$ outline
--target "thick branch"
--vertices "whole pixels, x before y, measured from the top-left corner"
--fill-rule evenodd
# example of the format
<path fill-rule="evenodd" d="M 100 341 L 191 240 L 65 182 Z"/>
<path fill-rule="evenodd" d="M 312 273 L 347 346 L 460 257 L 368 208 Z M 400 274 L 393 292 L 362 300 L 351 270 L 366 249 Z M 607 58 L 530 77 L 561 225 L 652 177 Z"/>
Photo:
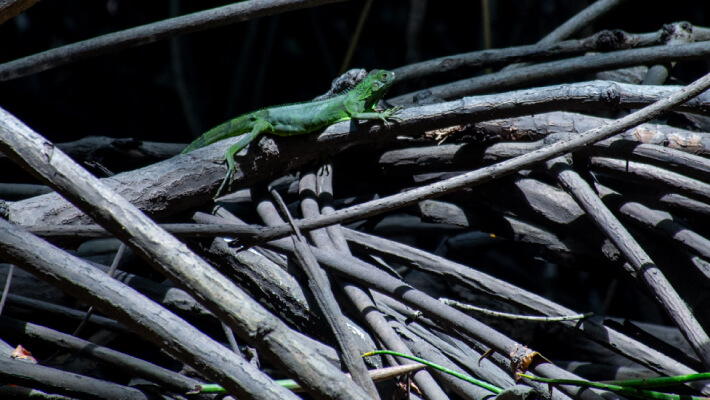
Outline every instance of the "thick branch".
<path fill-rule="evenodd" d="M 401 120 L 395 125 L 384 127 L 376 123 L 357 124 L 345 122 L 332 125 L 319 135 L 307 135 L 284 138 L 265 137 L 251 145 L 245 155 L 236 157 L 237 171 L 233 187 L 249 187 L 259 181 L 266 180 L 314 160 L 321 154 L 335 154 L 357 144 L 387 141 L 398 135 L 419 135 L 422 131 L 496 118 L 525 115 L 560 109 L 582 109 L 616 107 L 638 108 L 670 95 L 678 87 L 652 87 L 595 81 L 582 83 L 524 90 L 501 94 L 471 97 L 445 103 L 410 108 L 397 115 Z M 222 161 L 225 150 L 232 145 L 235 139 L 227 139 L 208 147 L 133 171 L 119 174 L 103 181 L 122 196 L 150 215 L 158 217 L 175 214 L 212 200 L 213 193 L 224 177 L 225 171 Z M 88 222 L 88 218 L 57 194 L 49 194 L 7 205 L 10 221 L 23 225 L 56 225 Z M 704 94 L 682 106 L 676 104 L 676 108 L 697 112 L 707 112 L 710 108 L 710 95 Z"/>

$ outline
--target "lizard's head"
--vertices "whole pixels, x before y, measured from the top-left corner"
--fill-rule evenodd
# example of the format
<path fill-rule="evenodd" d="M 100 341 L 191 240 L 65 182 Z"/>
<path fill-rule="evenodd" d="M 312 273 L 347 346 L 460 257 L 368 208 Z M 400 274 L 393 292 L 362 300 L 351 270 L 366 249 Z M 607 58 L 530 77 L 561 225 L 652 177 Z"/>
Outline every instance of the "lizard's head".
<path fill-rule="evenodd" d="M 357 85 L 354 90 L 357 91 L 359 101 L 364 101 L 366 109 L 371 109 L 375 107 L 395 80 L 395 75 L 393 71 L 381 70 L 373 70 L 368 74 L 366 78 Z"/>

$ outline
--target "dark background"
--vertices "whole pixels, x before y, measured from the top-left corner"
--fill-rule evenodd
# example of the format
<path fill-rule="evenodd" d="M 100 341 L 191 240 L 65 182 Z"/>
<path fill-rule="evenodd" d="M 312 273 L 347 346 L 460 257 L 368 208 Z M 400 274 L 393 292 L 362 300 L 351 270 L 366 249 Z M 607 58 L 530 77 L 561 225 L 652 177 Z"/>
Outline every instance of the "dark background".
<path fill-rule="evenodd" d="M 364 1 L 350 1 L 287 13 L 210 30 L 100 56 L 0 84 L 0 106 L 10 111 L 38 132 L 54 142 L 70 141 L 89 135 L 136 138 L 145 140 L 187 143 L 202 132 L 227 119 L 260 107 L 309 99 L 323 93 L 337 75 L 362 9 Z M 349 68 L 394 68 L 414 61 L 483 49 L 480 2 L 428 1 L 424 12 L 412 12 L 412 1 L 374 1 Z M 64 0 L 40 2 L 19 16 L 0 26 L 0 62 L 5 62 L 70 43 L 188 13 L 228 4 L 224 1 L 157 2 L 131 1 Z M 491 0 L 492 48 L 534 43 L 591 2 L 562 0 L 544 1 Z M 621 29 L 634 33 L 658 31 L 663 24 L 682 20 L 707 27 L 710 7 L 706 1 L 629 1 L 580 34 L 585 36 L 601 29 Z M 682 64 L 674 73 L 682 80 L 692 80 L 709 69 L 708 61 Z M 412 13 L 422 18 L 419 34 L 407 35 Z M 179 95 L 175 68 L 182 68 L 186 90 Z M 391 95 L 413 87 L 399 88 L 395 86 Z"/>

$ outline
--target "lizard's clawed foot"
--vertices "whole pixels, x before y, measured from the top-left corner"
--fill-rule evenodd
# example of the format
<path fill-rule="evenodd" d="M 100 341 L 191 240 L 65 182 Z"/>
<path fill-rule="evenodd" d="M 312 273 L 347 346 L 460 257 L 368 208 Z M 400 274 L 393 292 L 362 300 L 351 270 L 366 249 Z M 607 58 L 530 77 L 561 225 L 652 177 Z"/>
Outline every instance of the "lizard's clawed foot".
<path fill-rule="evenodd" d="M 229 191 L 231 188 L 232 179 L 234 175 L 234 171 L 230 168 L 225 176 L 216 193 L 213 198 L 213 199 L 217 199 L 220 195 L 226 184 L 229 182 L 228 189 Z"/>
<path fill-rule="evenodd" d="M 380 118 L 383 120 L 384 124 L 388 126 L 392 124 L 391 121 L 399 122 L 402 120 L 401 119 L 393 114 L 397 113 L 404 108 L 401 106 L 396 106 L 394 107 L 386 110 L 381 113 L 382 117 Z"/>

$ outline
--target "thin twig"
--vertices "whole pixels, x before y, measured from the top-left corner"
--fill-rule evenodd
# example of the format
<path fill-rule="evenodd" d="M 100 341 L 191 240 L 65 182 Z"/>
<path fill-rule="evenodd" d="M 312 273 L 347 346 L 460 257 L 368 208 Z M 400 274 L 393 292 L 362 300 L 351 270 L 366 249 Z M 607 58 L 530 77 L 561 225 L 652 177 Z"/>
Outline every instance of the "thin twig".
<path fill-rule="evenodd" d="M 705 367 L 710 367 L 710 352 L 707 348 L 710 339 L 691 311 L 650 257 L 621 223 L 606 206 L 590 186 L 575 172 L 571 168 L 565 158 L 559 157 L 546 162 L 548 169 L 574 198 L 590 217 L 594 223 L 620 250 L 628 262 L 625 266 L 627 273 L 644 283 L 658 303 L 675 323 L 704 363 Z"/>
<path fill-rule="evenodd" d="M 487 382 L 479 380 L 469 376 L 464 375 L 442 366 L 433 363 L 427 360 L 421 358 L 386 350 L 377 350 L 363 354 L 363 357 L 381 354 L 388 354 L 409 359 L 423 364 L 427 366 L 457 377 L 471 383 L 498 394 L 504 390 Z"/>
<path fill-rule="evenodd" d="M 368 374 L 367 369 L 361 357 L 356 353 L 357 347 L 354 342 L 342 312 L 333 294 L 327 274 L 319 265 L 305 239 L 296 225 L 285 203 L 276 190 L 272 189 L 270 193 L 279 209 L 293 229 L 292 241 L 294 252 L 294 260 L 303 270 L 308 278 L 308 286 L 339 344 L 342 360 L 349 371 L 353 380 L 374 399 L 379 399 L 378 392 Z"/>
<path fill-rule="evenodd" d="M 114 277 L 115 273 L 122 258 L 127 248 L 125 244 L 121 242 L 107 274 L 110 277 Z M 83 328 L 88 322 L 92 315 L 94 311 L 94 307 L 90 306 L 82 319 L 72 334 L 74 336 L 79 336 L 79 334 Z"/>
<path fill-rule="evenodd" d="M 374 0 L 366 0 L 363 6 L 354 32 L 349 43 L 348 48 L 345 54 L 341 65 L 339 74 L 344 74 L 347 70 L 350 64 L 353 55 L 358 44 L 361 33 L 366 20 L 369 15 L 369 11 Z"/>
<path fill-rule="evenodd" d="M 546 45 L 553 44 L 572 36 L 579 31 L 607 13 L 612 9 L 621 4 L 625 0 L 598 0 L 578 13 L 537 42 L 538 45 Z M 515 64 L 505 67 L 504 70 L 510 70 L 520 68 L 527 64 Z"/>
<path fill-rule="evenodd" d="M 618 213 L 635 224 L 648 229 L 648 231 L 665 238 L 675 245 L 692 251 L 707 259 L 710 258 L 710 240 L 695 232 L 669 213 L 665 211 L 653 209 L 639 202 L 624 200 L 620 194 L 613 190 L 599 183 L 595 182 L 594 186 L 599 196 L 607 204 L 618 209 Z"/>
<path fill-rule="evenodd" d="M 562 42 L 547 44 L 537 44 L 482 50 L 466 53 L 451 55 L 405 65 L 393 69 L 397 77 L 397 82 L 406 81 L 463 69 L 472 70 L 517 62 L 529 62 L 548 59 L 556 59 L 583 54 L 587 52 L 599 52 L 644 47 L 661 44 L 662 31 L 639 34 L 633 34 L 618 30 L 611 31 L 605 30 L 583 39 L 567 40 Z M 706 39 L 707 33 L 698 36 L 700 41 Z M 522 63 L 514 65 L 526 65 Z"/>
<path fill-rule="evenodd" d="M 578 314 L 572 315 L 551 317 L 549 316 L 536 316 L 515 314 L 496 311 L 479 307 L 473 305 L 442 297 L 438 300 L 447 305 L 455 307 L 462 310 L 470 310 L 479 312 L 493 317 L 540 322 L 550 322 L 573 321 L 589 318 L 594 315 L 592 313 Z"/>
<path fill-rule="evenodd" d="M 8 271 L 0 300 L 0 315 L 2 314 L 9 292 L 13 274 L 15 268 L 14 264 L 10 264 L 8 270 Z"/>
<path fill-rule="evenodd" d="M 413 363 L 411 364 L 401 365 L 370 370 L 368 372 L 371 379 L 375 382 L 379 382 L 391 379 L 403 375 L 420 371 L 426 368 L 425 364 Z M 217 385 L 209 384 L 202 384 L 197 388 L 196 393 L 227 393 L 224 389 Z M 303 392 L 305 391 L 296 381 L 288 379 L 276 380 L 277 383 L 295 392 Z"/>
<path fill-rule="evenodd" d="M 590 166 L 596 170 L 603 171 L 610 173 L 621 174 L 632 179 L 637 182 L 641 182 L 663 186 L 676 190 L 680 193 L 689 196 L 710 204 L 710 184 L 706 183 L 701 180 L 688 177 L 682 174 L 670 171 L 664 168 L 658 167 L 643 163 L 613 158 L 601 157 L 590 157 L 588 160 Z"/>
<path fill-rule="evenodd" d="M 548 34 L 537 43 L 544 44 L 554 43 L 564 39 L 570 37 L 585 27 L 591 24 L 599 18 L 618 6 L 626 0 L 598 0 L 578 13 Z"/>
<path fill-rule="evenodd" d="M 57 331 L 47 327 L 3 316 L 0 320 L 0 326 L 5 333 L 31 338 L 33 342 L 38 342 L 48 346 L 56 347 L 79 355 L 84 358 L 94 361 L 148 380 L 159 384 L 178 393 L 182 393 L 194 388 L 199 381 L 138 358 L 84 340 L 68 334 Z"/>
<path fill-rule="evenodd" d="M 332 280 L 340 285 L 342 289 L 356 308 L 371 330 L 387 348 L 403 353 L 412 355 L 410 349 L 401 338 L 401 334 L 394 331 L 388 322 L 386 317 L 373 301 L 371 292 L 341 277 L 332 276 Z M 332 204 L 333 194 L 333 172 L 316 176 L 315 171 L 309 171 L 300 180 L 299 190 L 301 194 L 301 209 L 304 217 L 308 218 L 317 216 L 322 212 L 327 214 L 335 210 Z M 340 252 L 347 256 L 351 255 L 348 245 L 343 233 L 343 228 L 339 225 L 332 225 L 323 230 L 314 230 L 309 232 L 316 246 L 327 251 Z M 427 399 L 436 400 L 448 399 L 448 397 L 428 371 L 422 371 L 414 375 L 413 379 Z M 333 171 L 331 164 L 325 164 L 322 168 Z M 317 199 L 320 200 L 321 209 L 319 213 Z"/>
<path fill-rule="evenodd" d="M 556 61 L 542 63 L 509 70 L 505 70 L 490 74 L 448 83 L 405 94 L 389 99 L 392 104 L 399 105 L 413 104 L 415 97 L 427 95 L 443 99 L 450 99 L 495 91 L 507 90 L 537 82 L 562 78 L 569 76 L 578 76 L 582 74 L 651 63 L 656 64 L 667 62 L 695 60 L 707 57 L 710 53 L 710 42 L 698 42 L 671 46 L 656 46 L 638 49 L 630 49 L 582 56 Z"/>
<path fill-rule="evenodd" d="M 313 0 L 309 1 L 295 0 L 250 0 L 165 20 L 105 35 L 63 46 L 5 63 L 0 65 L 0 81 L 10 80 L 40 72 L 73 62 L 109 52 L 151 43 L 178 35 L 195 32 L 266 16 L 279 14 L 293 10 L 341 1 L 342 0 Z"/>

